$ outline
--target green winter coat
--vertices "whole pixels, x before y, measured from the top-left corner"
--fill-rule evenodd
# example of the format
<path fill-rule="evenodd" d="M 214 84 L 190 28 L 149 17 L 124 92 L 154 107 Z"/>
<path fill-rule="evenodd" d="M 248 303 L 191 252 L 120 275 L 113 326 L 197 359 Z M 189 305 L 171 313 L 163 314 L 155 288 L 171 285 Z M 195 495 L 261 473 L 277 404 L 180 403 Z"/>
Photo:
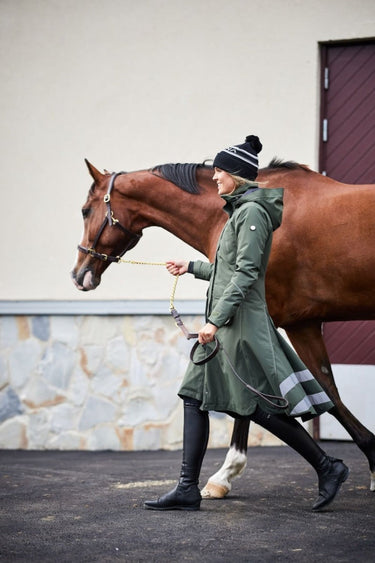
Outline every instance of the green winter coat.
<path fill-rule="evenodd" d="M 271 247 L 273 231 L 281 225 L 283 202 L 283 192 L 282 188 L 270 189 L 259 189 L 257 184 L 249 183 L 236 189 L 235 194 L 223 196 L 226 203 L 223 209 L 230 215 L 219 239 L 214 264 L 196 261 L 191 264 L 195 278 L 209 280 L 206 308 L 206 319 L 218 327 L 217 337 L 240 377 L 253 387 L 263 393 L 282 396 L 288 400 L 289 405 L 285 412 L 292 416 L 299 416 L 306 420 L 331 409 L 333 404 L 310 372 L 276 329 L 268 312 L 265 299 L 265 274 Z M 194 397 L 202 402 L 201 409 L 219 411 L 242 416 L 252 415 L 258 405 L 267 412 L 283 412 L 269 404 L 246 388 L 234 374 L 224 353 L 221 349 L 212 360 L 201 366 L 190 363 L 178 394 L 182 396 Z M 207 355 L 209 346 L 199 346 L 195 356 L 195 361 Z"/>

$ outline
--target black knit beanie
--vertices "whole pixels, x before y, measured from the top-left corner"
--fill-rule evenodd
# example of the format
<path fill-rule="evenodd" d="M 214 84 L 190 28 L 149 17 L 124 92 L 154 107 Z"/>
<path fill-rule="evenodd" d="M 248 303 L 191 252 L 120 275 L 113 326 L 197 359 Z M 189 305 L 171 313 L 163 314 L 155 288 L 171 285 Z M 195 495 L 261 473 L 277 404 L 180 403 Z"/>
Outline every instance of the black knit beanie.
<path fill-rule="evenodd" d="M 257 155 L 262 149 L 262 145 L 258 137 L 253 135 L 248 135 L 245 140 L 245 143 L 240 145 L 231 146 L 219 152 L 214 159 L 213 166 L 225 171 L 233 175 L 242 177 L 249 180 L 253 180 L 256 178 L 258 171 L 258 159 Z"/>

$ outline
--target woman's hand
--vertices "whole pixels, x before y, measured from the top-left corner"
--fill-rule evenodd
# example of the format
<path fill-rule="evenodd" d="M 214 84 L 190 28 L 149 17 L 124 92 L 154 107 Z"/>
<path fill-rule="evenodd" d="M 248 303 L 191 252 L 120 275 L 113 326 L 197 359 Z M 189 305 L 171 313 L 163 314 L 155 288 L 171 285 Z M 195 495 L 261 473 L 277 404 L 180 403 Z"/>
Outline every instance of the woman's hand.
<path fill-rule="evenodd" d="M 166 267 L 169 272 L 170 273 L 175 276 L 180 275 L 182 275 L 188 271 L 188 269 L 189 261 L 167 261 L 166 263 Z"/>
<path fill-rule="evenodd" d="M 213 341 L 216 333 L 218 329 L 219 328 L 210 323 L 207 323 L 198 333 L 198 339 L 200 344 L 206 344 Z"/>

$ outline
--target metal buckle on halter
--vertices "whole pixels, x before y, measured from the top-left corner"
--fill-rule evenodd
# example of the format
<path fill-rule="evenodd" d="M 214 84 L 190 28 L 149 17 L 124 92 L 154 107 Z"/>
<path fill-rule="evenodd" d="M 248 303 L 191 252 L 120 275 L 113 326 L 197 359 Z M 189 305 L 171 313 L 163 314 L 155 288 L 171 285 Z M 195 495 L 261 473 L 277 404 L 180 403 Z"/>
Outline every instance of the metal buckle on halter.
<path fill-rule="evenodd" d="M 103 200 L 105 203 L 109 203 L 110 201 L 110 193 L 106 193 L 108 194 L 105 194 Z"/>
<path fill-rule="evenodd" d="M 119 219 L 118 221 L 115 217 L 114 219 L 113 211 L 111 209 L 111 219 L 113 223 L 114 224 L 119 223 Z"/>
<path fill-rule="evenodd" d="M 96 252 L 94 248 L 90 248 L 86 249 L 83 247 L 82 248 L 79 244 L 78 249 L 86 253 L 95 258 L 98 258 L 104 261 L 107 261 L 108 259 L 108 255 L 103 253 L 100 253 Z"/>

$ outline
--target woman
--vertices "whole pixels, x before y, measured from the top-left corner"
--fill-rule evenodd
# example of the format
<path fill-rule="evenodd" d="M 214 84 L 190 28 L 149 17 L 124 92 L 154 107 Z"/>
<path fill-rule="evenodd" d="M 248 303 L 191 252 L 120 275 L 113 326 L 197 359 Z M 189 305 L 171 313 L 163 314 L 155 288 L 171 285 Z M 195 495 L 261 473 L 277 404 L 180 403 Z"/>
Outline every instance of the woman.
<path fill-rule="evenodd" d="M 145 502 L 145 508 L 159 510 L 196 510 L 200 509 L 201 497 L 198 486 L 200 470 L 207 445 L 209 432 L 208 410 L 221 411 L 236 417 L 247 416 L 288 444 L 307 460 L 317 472 L 319 481 L 319 495 L 312 508 L 317 511 L 333 501 L 341 485 L 347 478 L 349 471 L 343 461 L 328 457 L 294 417 L 308 420 L 330 410 L 334 405 L 309 371 L 275 328 L 267 309 L 265 298 L 265 274 L 271 247 L 273 231 L 281 225 L 283 202 L 282 188 L 262 189 L 254 182 L 258 171 L 258 154 L 262 148 L 258 136 L 247 136 L 244 144 L 229 147 L 218 153 L 214 160 L 214 179 L 217 183 L 219 193 L 225 201 L 224 210 L 230 215 L 219 240 L 214 264 L 201 262 L 169 261 L 166 268 L 173 275 L 191 273 L 197 278 L 209 280 L 206 308 L 206 325 L 199 331 L 198 340 L 202 346 L 195 359 L 203 358 L 216 338 L 220 341 L 221 349 L 213 359 L 202 365 L 190 363 L 178 394 L 184 402 L 183 458 L 179 482 L 174 489 L 157 500 Z M 281 395 L 287 399 L 288 406 L 282 411 L 245 387 L 244 382 L 264 394 Z"/>

